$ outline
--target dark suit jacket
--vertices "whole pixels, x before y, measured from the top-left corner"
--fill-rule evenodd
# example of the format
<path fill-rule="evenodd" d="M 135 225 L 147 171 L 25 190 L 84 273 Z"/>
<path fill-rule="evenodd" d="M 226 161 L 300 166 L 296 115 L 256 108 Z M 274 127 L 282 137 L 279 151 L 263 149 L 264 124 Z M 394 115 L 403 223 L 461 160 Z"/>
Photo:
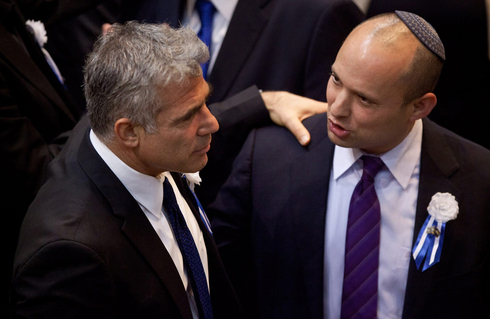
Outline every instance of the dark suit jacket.
<path fill-rule="evenodd" d="M 51 70 L 38 46 L 34 41 L 32 35 L 25 29 L 25 21 L 16 5 L 2 1 L 0 5 L 1 24 L 0 29 L 0 122 L 1 137 L 2 206 L 11 207 L 15 204 L 22 205 L 25 210 L 39 187 L 47 164 L 60 150 L 55 146 L 57 137 L 62 133 L 71 129 L 75 125 L 79 115 L 72 101 Z M 5 192 L 12 196 L 4 196 Z"/>
<path fill-rule="evenodd" d="M 23 224 L 14 266 L 14 277 L 11 290 L 11 312 L 17 316 L 59 318 L 190 318 L 191 314 L 186 294 L 176 269 L 168 253 L 136 202 L 95 151 L 86 134 L 88 123 L 87 117 L 83 117 L 74 130 L 68 142 L 59 155 L 50 165 L 48 181 L 44 184 L 30 208 Z M 255 86 L 230 99 L 210 105 L 211 112 L 224 124 L 223 132 L 215 135 L 219 140 L 219 147 L 226 147 L 228 138 L 240 136 L 244 139 L 252 127 L 268 123 L 268 114 Z M 216 318 L 241 318 L 237 300 L 223 268 L 212 237 L 201 222 L 194 197 L 184 185 L 178 176 L 174 174 L 175 180 L 194 213 L 204 234 L 209 261 L 211 297 Z"/>
<path fill-rule="evenodd" d="M 412 12 L 418 14 L 434 26 L 445 46 L 446 54 L 446 60 L 435 93 L 438 98 L 438 104 L 429 116 L 433 121 L 446 128 L 485 147 L 490 149 L 490 132 L 488 131 L 487 118 L 483 115 L 488 105 L 487 91 L 490 86 L 490 61 L 489 57 L 487 15 L 485 0 L 433 0 L 429 2 L 421 0 L 372 0 L 367 14 L 368 18 L 379 13 L 401 10 Z"/>
<path fill-rule="evenodd" d="M 326 101 L 325 87 L 329 77 L 330 68 L 343 41 L 352 29 L 365 18 L 352 1 L 338 0 L 309 0 L 305 1 L 285 0 L 239 0 L 209 79 L 215 88 L 210 101 L 220 101 L 254 84 L 264 90 L 282 90 L 323 101 Z"/>
<path fill-rule="evenodd" d="M 2 312 L 7 312 L 7 296 L 11 275 L 11 268 L 21 222 L 28 207 L 42 183 L 49 161 L 58 153 L 61 146 L 66 141 L 67 135 L 62 134 L 74 127 L 79 116 L 75 104 L 57 79 L 47 63 L 39 47 L 25 27 L 25 20 L 18 7 L 10 1 L 2 0 L 0 4 L 0 205 L 6 216 L 6 224 L 9 229 L 8 238 L 3 244 L 4 250 L 2 257 L 3 263 L 9 267 L 2 276 L 1 295 L 3 297 Z"/>
<path fill-rule="evenodd" d="M 327 117 L 323 114 L 306 120 L 305 124 L 312 134 L 310 146 L 301 147 L 290 133 L 279 127 L 263 128 L 252 132 L 236 160 L 233 171 L 214 203 L 208 210 L 215 216 L 212 222 L 214 234 L 225 266 L 241 300 L 260 318 L 323 318 L 324 248 L 327 198 L 334 146 L 327 136 Z M 448 192 L 454 195 L 459 203 L 459 214 L 456 220 L 447 223 L 441 261 L 424 272 L 417 270 L 412 259 L 410 263 L 403 318 L 488 318 L 490 309 L 487 305 L 489 294 L 490 255 L 490 152 L 453 134 L 428 120 L 424 120 L 419 189 L 414 235 L 414 242 L 428 214 L 427 207 L 435 192 Z"/>
<path fill-rule="evenodd" d="M 24 222 L 19 242 L 11 299 L 12 309 L 16 316 L 54 318 L 192 318 L 187 296 L 177 271 L 169 254 L 135 200 L 94 150 L 89 140 L 87 130 L 85 136 L 52 163 L 48 182 L 42 187 Z M 234 318 L 240 315 L 238 303 L 222 265 L 213 239 L 200 219 L 195 199 L 177 173 L 174 178 L 182 194 L 189 204 L 202 230 L 206 244 L 210 277 L 210 290 L 215 318 Z"/>

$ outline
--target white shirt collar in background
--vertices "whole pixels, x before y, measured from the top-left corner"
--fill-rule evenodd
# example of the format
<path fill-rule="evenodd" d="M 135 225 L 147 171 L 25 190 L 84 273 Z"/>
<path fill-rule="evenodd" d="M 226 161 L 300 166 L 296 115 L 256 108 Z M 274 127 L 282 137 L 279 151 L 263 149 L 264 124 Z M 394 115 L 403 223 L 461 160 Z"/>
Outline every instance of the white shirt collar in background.
<path fill-rule="evenodd" d="M 212 2 L 215 7 L 217 12 L 218 12 L 225 18 L 229 21 L 231 21 L 232 16 L 236 7 L 238 0 L 213 0 L 209 2 Z M 191 17 L 194 10 L 196 1 L 197 0 L 189 0 L 187 2 L 185 14 L 184 16 Z"/>
<path fill-rule="evenodd" d="M 213 20 L 213 29 L 211 42 L 210 59 L 208 74 L 210 74 L 213 68 L 230 23 L 233 16 L 233 14 L 238 3 L 238 0 L 212 0 L 213 5 L 215 6 L 216 10 Z M 201 23 L 198 12 L 195 9 L 195 4 L 196 0 L 189 0 L 184 13 L 183 24 L 188 26 L 198 33 L 201 27 Z"/>

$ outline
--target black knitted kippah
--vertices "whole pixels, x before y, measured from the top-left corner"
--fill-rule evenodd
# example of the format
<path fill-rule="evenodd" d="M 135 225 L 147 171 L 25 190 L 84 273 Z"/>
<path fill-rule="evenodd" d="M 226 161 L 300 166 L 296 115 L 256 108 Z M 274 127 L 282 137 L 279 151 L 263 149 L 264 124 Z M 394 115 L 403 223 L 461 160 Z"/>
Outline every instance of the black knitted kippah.
<path fill-rule="evenodd" d="M 442 42 L 434 28 L 425 20 L 419 16 L 415 14 L 409 12 L 401 11 L 396 10 L 395 12 L 399 18 L 403 21 L 416 37 L 431 51 L 445 61 L 445 51 L 444 46 Z"/>

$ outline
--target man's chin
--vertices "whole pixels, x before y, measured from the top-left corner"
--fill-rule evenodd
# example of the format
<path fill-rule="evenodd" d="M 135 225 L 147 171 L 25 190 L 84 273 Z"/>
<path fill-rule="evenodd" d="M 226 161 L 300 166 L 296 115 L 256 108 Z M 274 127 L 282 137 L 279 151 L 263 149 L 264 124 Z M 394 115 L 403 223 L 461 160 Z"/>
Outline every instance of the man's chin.
<path fill-rule="evenodd" d="M 335 134 L 329 130 L 328 132 L 328 136 L 331 141 L 336 145 L 342 147 L 351 147 L 347 144 L 350 144 L 345 140 L 340 138 Z"/>
<path fill-rule="evenodd" d="M 208 161 L 208 159 L 207 154 L 203 153 L 205 154 L 200 154 L 199 158 L 193 161 L 192 165 L 189 165 L 189 170 L 186 171 L 186 173 L 194 173 L 199 171 L 203 169 L 206 165 Z"/>

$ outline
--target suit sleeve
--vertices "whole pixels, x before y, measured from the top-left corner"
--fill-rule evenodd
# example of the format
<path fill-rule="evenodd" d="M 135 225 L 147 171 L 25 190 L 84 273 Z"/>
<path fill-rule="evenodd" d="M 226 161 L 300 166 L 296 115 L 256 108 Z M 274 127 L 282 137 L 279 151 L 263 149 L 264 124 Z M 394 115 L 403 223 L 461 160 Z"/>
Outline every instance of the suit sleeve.
<path fill-rule="evenodd" d="M 252 272 L 251 229 L 252 208 L 251 187 L 251 170 L 255 135 L 256 131 L 254 129 L 249 136 L 235 162 L 230 177 L 220 191 L 215 201 L 207 210 L 213 217 L 211 222 L 214 236 L 216 242 L 225 268 L 240 301 L 245 311 L 247 317 L 253 317 L 253 288 L 252 280 L 253 276 Z"/>
<path fill-rule="evenodd" d="M 40 249 L 18 272 L 12 284 L 11 303 L 12 307 L 11 311 L 16 318 L 113 318 L 115 306 L 115 288 L 112 283 L 110 274 L 102 260 L 93 250 L 81 244 L 70 241 L 59 241 L 47 245 Z"/>
<path fill-rule="evenodd" d="M 326 1 L 323 12 L 318 20 L 308 51 L 307 63 L 305 69 L 305 89 L 304 87 L 305 96 L 322 101 L 326 101 L 326 88 L 328 80 L 328 75 L 331 71 L 331 66 L 335 61 L 337 53 L 345 39 L 355 26 L 362 22 L 366 17 L 353 2 L 341 0 L 342 1 Z"/>
<path fill-rule="evenodd" d="M 220 127 L 218 132 L 214 133 L 210 151 L 208 153 L 208 163 L 204 169 L 200 173 L 203 181 L 200 186 L 196 188 L 196 193 L 205 209 L 214 200 L 220 188 L 228 177 L 235 159 L 248 135 L 252 129 L 267 125 L 272 124 L 269 114 L 256 86 L 253 86 L 222 102 L 215 103 L 209 106 L 212 113 L 218 120 Z"/>

